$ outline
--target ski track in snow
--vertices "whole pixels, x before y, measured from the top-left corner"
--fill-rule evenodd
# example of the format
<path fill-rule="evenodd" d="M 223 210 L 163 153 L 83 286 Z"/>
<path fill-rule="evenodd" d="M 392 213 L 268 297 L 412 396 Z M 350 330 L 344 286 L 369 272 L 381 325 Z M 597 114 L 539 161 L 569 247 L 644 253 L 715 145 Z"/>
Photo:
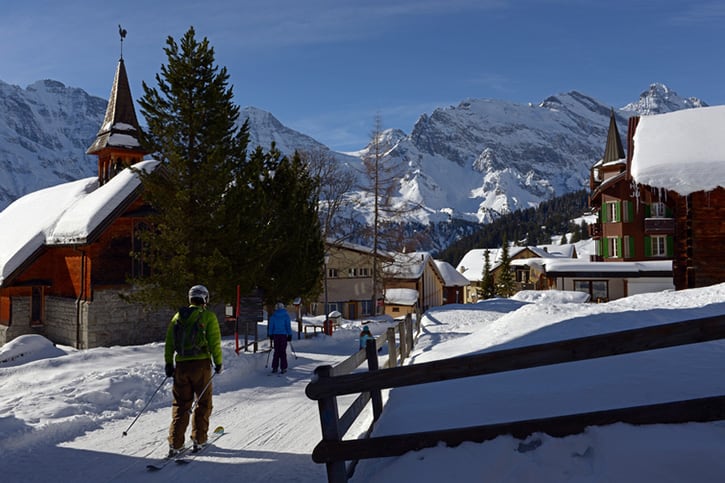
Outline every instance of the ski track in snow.
<path fill-rule="evenodd" d="M 28 469 L 45 461 L 61 462 L 53 470 L 59 482 L 153 482 L 208 481 L 212 478 L 219 481 L 268 482 L 272 480 L 290 482 L 314 482 L 327 480 L 325 465 L 314 463 L 311 458 L 312 449 L 322 439 L 317 402 L 298 396 L 303 393 L 315 367 L 326 364 L 336 364 L 351 354 L 288 353 L 289 371 L 285 374 L 271 375 L 271 358 L 266 351 L 234 353 L 231 340 L 224 340 L 224 371 L 214 379 L 214 403 L 209 430 L 220 425 L 225 428 L 225 434 L 188 465 L 169 464 L 157 472 L 146 471 L 146 464 L 159 462 L 168 450 L 167 437 L 171 414 L 171 380 L 166 382 L 146 411 L 133 423 L 143 404 L 127 418 L 106 420 L 88 415 L 89 422 L 79 424 L 77 418 L 70 422 L 71 428 L 47 428 L 39 431 L 58 431 L 56 446 L 34 445 L 34 439 L 47 438 L 47 434 L 32 436 L 37 430 L 26 431 L 12 452 L 12 464 L 0 464 L 0 469 L 7 481 L 44 482 L 43 471 L 37 477 Z M 65 388 L 63 397 L 75 398 L 72 380 Z M 163 377 L 160 364 L 154 368 L 156 381 Z M 292 343 L 301 349 L 310 341 L 300 340 Z M 66 437 L 75 430 L 85 434 L 70 439 Z M 358 427 L 369 424 L 364 416 Z M 135 365 L 127 368 L 129 373 L 136 371 Z M 160 361 L 163 349 L 159 344 Z M 190 425 L 186 435 L 189 442 Z"/>

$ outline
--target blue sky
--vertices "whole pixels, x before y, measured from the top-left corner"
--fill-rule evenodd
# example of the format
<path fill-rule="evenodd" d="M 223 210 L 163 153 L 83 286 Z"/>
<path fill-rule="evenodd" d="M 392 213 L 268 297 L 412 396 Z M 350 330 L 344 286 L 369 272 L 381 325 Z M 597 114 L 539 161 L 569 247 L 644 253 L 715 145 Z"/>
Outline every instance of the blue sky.
<path fill-rule="evenodd" d="M 633 101 L 653 82 L 663 82 L 683 97 L 697 96 L 711 105 L 725 104 L 723 48 L 725 44 L 725 3 L 719 1 L 571 0 L 205 0 L 128 0 L 115 2 L 27 0 L 3 3 L 0 21 L 0 80 L 23 87 L 47 77 L 107 99 L 121 47 L 118 23 L 129 31 L 122 48 L 134 98 L 142 97 L 141 81 L 155 86 L 154 76 L 166 59 L 163 50 L 168 35 L 178 39 L 193 25 L 199 38 L 207 37 L 215 50 L 217 63 L 228 68 L 237 104 L 265 109 L 286 125 L 311 136 L 337 150 L 357 150 L 366 144 L 378 115 L 384 128 L 400 128 L 408 134 L 419 116 L 470 98 L 488 98 L 537 104 L 550 95 L 576 90 L 617 108 Z"/>

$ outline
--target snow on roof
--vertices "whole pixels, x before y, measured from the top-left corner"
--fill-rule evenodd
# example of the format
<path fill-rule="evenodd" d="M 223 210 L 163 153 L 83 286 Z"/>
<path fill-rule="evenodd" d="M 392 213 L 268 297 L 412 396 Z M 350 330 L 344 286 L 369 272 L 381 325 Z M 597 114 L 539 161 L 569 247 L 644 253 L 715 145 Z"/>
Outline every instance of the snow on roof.
<path fill-rule="evenodd" d="M 399 279 L 417 279 L 421 277 L 424 272 L 426 263 L 431 257 L 428 252 L 411 252 L 409 253 L 397 253 L 393 255 L 394 259 L 393 264 L 389 265 L 384 268 L 385 273 Z"/>
<path fill-rule="evenodd" d="M 500 265 L 502 253 L 501 247 L 492 249 L 474 249 L 466 253 L 455 269 L 470 281 L 475 282 L 482 281 L 484 263 L 485 263 L 484 257 L 486 250 L 489 250 L 489 260 L 492 271 Z M 513 264 L 513 258 L 521 252 L 527 249 L 539 257 L 547 259 L 557 257 L 569 257 L 574 254 L 574 245 L 543 245 L 541 246 L 533 246 L 521 247 L 513 246 L 509 247 L 509 258 L 511 258 Z"/>
<path fill-rule="evenodd" d="M 404 288 L 390 288 L 385 290 L 385 304 L 391 304 L 407 306 L 411 306 L 415 305 L 418 299 L 418 291 L 414 289 Z"/>
<path fill-rule="evenodd" d="M 440 260 L 434 260 L 435 263 L 444 280 L 444 286 L 449 287 L 460 287 L 469 285 L 470 281 L 456 270 L 452 265 L 447 262 Z"/>
<path fill-rule="evenodd" d="M 123 169 L 100 188 L 79 199 L 65 211 L 60 216 L 52 232 L 47 235 L 47 242 L 52 245 L 83 242 L 96 227 L 111 214 L 116 207 L 131 194 L 140 184 L 140 178 L 130 169 Z M 149 160 L 136 163 L 134 168 L 146 171 L 152 170 L 158 165 L 158 161 Z"/>
<path fill-rule="evenodd" d="M 701 190 L 709 191 L 719 187 L 725 187 L 725 137 L 723 133 L 725 126 L 725 105 L 682 110 L 669 113 L 641 117 L 634 136 L 634 148 L 630 172 L 636 183 L 674 191 L 681 195 L 687 195 Z"/>
<path fill-rule="evenodd" d="M 105 184 L 99 187 L 97 177 L 91 177 L 66 183 L 34 192 L 19 198 L 0 213 L 0 284 L 34 253 L 45 244 L 58 244 L 69 243 L 85 237 L 105 219 L 141 182 L 130 169 L 125 169 Z M 157 161 L 143 161 L 133 166 L 147 171 L 155 168 Z"/>
<path fill-rule="evenodd" d="M 590 262 L 579 259 L 547 259 L 542 261 L 547 273 L 561 273 L 565 272 L 569 273 L 573 272 L 582 273 L 588 272 L 609 273 L 622 273 L 627 272 L 631 273 L 650 272 L 672 272 L 672 260 L 628 262 Z"/>

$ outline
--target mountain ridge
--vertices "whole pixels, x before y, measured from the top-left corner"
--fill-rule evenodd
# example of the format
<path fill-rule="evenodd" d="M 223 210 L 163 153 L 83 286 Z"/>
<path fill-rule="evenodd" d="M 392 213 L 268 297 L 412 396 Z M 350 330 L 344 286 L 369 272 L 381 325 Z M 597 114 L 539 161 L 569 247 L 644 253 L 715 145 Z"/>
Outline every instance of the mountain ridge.
<path fill-rule="evenodd" d="M 390 146 L 385 155 L 389 161 L 403 168 L 404 173 L 400 181 L 399 201 L 419 208 L 411 211 L 407 219 L 425 233 L 416 249 L 434 250 L 443 248 L 461 235 L 461 225 L 447 233 L 444 225 L 455 219 L 469 224 L 468 232 L 509 212 L 535 206 L 545 200 L 587 187 L 589 168 L 600 158 L 605 145 L 610 113 L 614 109 L 621 136 L 628 117 L 706 106 L 704 102 L 694 97 L 684 98 L 664 84 L 654 83 L 641 93 L 638 100 L 616 109 L 576 90 L 547 97 L 539 104 L 518 104 L 504 100 L 467 98 L 455 106 L 441 107 L 420 116 L 408 134 L 399 129 L 387 129 L 384 134 Z M 103 120 L 108 99 L 91 96 L 80 88 L 68 87 L 59 81 L 43 80 L 30 85 L 25 89 L 0 81 L 0 169 L 4 174 L 0 180 L 0 210 L 19 197 L 35 190 L 96 174 L 96 158 L 85 154 Z M 370 146 L 353 153 L 335 152 L 311 137 L 285 126 L 270 113 L 254 107 L 241 108 L 241 119 L 250 119 L 250 146 L 269 147 L 272 142 L 286 155 L 297 149 L 329 151 L 342 165 L 359 172 L 360 161 Z M 362 224 L 369 215 L 369 207 L 350 204 L 348 208 Z"/>

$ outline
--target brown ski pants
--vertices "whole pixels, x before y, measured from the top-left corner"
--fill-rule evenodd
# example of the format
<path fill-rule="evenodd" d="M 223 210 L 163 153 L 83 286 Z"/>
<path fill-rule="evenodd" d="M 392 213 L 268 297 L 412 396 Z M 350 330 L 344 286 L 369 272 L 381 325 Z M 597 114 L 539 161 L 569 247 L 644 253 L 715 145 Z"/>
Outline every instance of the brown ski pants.
<path fill-rule="evenodd" d="M 177 362 L 174 374 L 172 413 L 172 419 L 169 431 L 169 444 L 174 448 L 178 449 L 184 445 L 186 430 L 191 416 L 190 411 L 195 399 L 199 399 L 193 413 L 191 439 L 200 444 L 206 443 L 208 434 L 209 420 L 212 409 L 212 386 L 211 382 L 212 374 L 211 362 L 208 358 L 203 360 L 185 361 Z"/>

